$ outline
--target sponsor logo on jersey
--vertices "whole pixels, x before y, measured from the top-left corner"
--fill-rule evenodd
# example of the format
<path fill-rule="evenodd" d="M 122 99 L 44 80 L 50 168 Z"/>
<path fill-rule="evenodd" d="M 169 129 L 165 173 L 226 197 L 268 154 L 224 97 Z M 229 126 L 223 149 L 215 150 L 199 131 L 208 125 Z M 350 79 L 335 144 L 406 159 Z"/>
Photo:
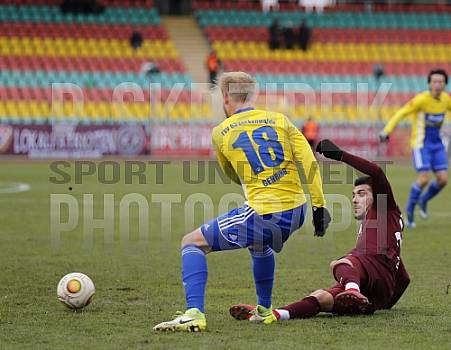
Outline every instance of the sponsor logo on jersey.
<path fill-rule="evenodd" d="M 445 118 L 445 114 L 443 113 L 439 114 L 425 114 L 425 122 L 426 126 L 440 127 L 443 123 Z"/>

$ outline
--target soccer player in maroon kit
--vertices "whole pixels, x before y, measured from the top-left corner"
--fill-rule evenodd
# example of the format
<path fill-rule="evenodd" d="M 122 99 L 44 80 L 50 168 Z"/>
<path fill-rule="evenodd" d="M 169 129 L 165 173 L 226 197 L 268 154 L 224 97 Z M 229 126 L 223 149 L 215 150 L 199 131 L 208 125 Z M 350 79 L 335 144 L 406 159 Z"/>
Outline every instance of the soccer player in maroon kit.
<path fill-rule="evenodd" d="M 361 177 L 355 180 L 352 196 L 355 218 L 362 221 L 359 229 L 356 247 L 343 257 L 331 262 L 330 266 L 334 277 L 337 282 L 332 288 L 318 290 L 301 300 L 286 306 L 272 310 L 256 308 L 252 306 L 243 304 L 235 305 L 230 308 L 231 315 L 238 320 L 248 319 L 255 322 L 262 322 L 268 324 L 278 320 L 313 317 L 320 312 L 330 312 L 336 314 L 370 314 L 379 309 L 389 309 L 399 300 L 411 280 L 400 257 L 400 249 L 402 238 L 403 223 L 401 212 L 396 204 L 390 184 L 382 169 L 376 164 L 346 152 L 342 150 L 329 140 L 323 140 L 318 145 L 316 151 L 328 158 L 346 163 L 368 176 Z"/>

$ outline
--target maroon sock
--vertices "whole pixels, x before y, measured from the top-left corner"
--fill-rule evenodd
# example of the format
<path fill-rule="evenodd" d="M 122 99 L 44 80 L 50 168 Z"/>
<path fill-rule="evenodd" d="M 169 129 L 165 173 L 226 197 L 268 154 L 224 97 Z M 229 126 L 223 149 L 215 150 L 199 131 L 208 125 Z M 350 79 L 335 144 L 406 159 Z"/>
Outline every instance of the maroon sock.
<path fill-rule="evenodd" d="M 345 263 L 341 263 L 341 264 L 336 265 L 333 270 L 334 278 L 335 276 L 336 281 L 340 283 L 341 285 L 346 286 L 347 283 L 351 282 L 355 283 L 360 286 L 360 274 L 358 270 L 354 267 L 350 265 Z"/>
<path fill-rule="evenodd" d="M 280 308 L 289 311 L 290 315 L 290 319 L 297 318 L 307 318 L 312 317 L 316 315 L 320 312 L 320 306 L 316 298 L 312 296 L 309 296 L 299 301 Z"/>

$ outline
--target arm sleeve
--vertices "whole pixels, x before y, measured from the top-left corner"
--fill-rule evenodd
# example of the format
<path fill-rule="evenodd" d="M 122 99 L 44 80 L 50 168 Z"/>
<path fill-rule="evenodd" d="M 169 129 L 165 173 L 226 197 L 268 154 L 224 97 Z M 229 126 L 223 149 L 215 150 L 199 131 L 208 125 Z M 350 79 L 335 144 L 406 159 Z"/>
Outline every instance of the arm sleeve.
<path fill-rule="evenodd" d="M 214 130 L 212 137 L 212 143 L 214 147 L 217 157 L 220 166 L 226 175 L 228 177 L 234 182 L 240 185 L 241 185 L 241 183 L 240 179 L 233 168 L 231 164 L 224 155 L 219 144 L 218 136 L 216 134 Z"/>
<path fill-rule="evenodd" d="M 373 205 L 377 205 L 376 195 L 383 194 L 387 195 L 387 209 L 392 210 L 398 208 L 389 182 L 385 174 L 381 168 L 376 164 L 365 159 L 356 156 L 351 154 L 344 151 L 343 154 L 342 161 L 358 170 L 359 171 L 369 176 L 373 179 L 372 190 L 373 188 L 373 196 L 375 200 L 373 201 Z"/>
<path fill-rule="evenodd" d="M 383 131 L 388 135 L 390 134 L 399 123 L 402 119 L 409 115 L 419 111 L 421 103 L 421 95 L 417 95 L 400 109 L 398 111 L 390 120 L 385 127 Z"/>
<path fill-rule="evenodd" d="M 386 306 L 387 309 L 390 309 L 396 304 L 407 288 L 410 282 L 410 277 L 406 270 L 402 261 L 401 259 L 399 267 L 396 273 L 395 287 L 394 292 L 392 296 Z"/>
<path fill-rule="evenodd" d="M 312 206 L 321 207 L 326 207 L 326 202 L 324 196 L 320 171 L 318 163 L 314 155 L 308 142 L 299 130 L 286 118 L 285 119 L 288 126 L 288 135 L 290 144 L 293 154 L 295 160 L 300 163 L 303 169 L 311 197 Z"/>

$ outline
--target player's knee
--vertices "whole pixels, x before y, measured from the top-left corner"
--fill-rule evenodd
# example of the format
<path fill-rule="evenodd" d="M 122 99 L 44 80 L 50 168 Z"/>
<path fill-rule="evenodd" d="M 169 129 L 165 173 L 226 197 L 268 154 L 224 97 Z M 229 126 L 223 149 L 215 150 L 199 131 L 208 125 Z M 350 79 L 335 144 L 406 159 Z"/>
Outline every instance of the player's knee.
<path fill-rule="evenodd" d="M 332 294 L 325 290 L 321 289 L 311 293 L 309 296 L 314 297 L 317 301 L 320 306 L 320 310 L 323 312 L 330 312 L 333 308 L 334 302 L 334 298 Z"/>
<path fill-rule="evenodd" d="M 334 261 L 331 261 L 329 266 L 331 271 L 333 271 L 335 266 L 336 266 L 337 262 L 337 260 L 332 260 Z"/>
<path fill-rule="evenodd" d="M 198 246 L 199 244 L 198 239 L 195 233 L 196 232 L 191 232 L 191 233 L 184 235 L 181 241 L 181 248 L 183 248 L 188 245 L 194 245 Z"/>
<path fill-rule="evenodd" d="M 334 260 L 331 262 L 329 266 L 333 274 L 333 272 L 335 267 L 340 264 L 347 264 L 351 266 L 353 266 L 351 261 L 345 258 L 341 258 L 343 259 Z"/>
<path fill-rule="evenodd" d="M 189 245 L 192 245 L 197 247 L 204 251 L 207 255 L 211 250 L 203 235 L 199 229 L 188 234 L 184 235 L 181 241 L 181 249 Z"/>
<path fill-rule="evenodd" d="M 448 181 L 447 177 L 441 177 L 437 178 L 437 184 L 442 188 L 446 186 L 448 182 Z"/>
<path fill-rule="evenodd" d="M 418 177 L 417 182 L 420 187 L 423 188 L 428 184 L 430 177 L 429 173 L 421 173 Z"/>
<path fill-rule="evenodd" d="M 188 245 L 190 245 L 194 243 L 192 237 L 192 235 L 191 234 L 187 234 L 183 236 L 181 242 L 181 248 L 183 248 Z"/>

